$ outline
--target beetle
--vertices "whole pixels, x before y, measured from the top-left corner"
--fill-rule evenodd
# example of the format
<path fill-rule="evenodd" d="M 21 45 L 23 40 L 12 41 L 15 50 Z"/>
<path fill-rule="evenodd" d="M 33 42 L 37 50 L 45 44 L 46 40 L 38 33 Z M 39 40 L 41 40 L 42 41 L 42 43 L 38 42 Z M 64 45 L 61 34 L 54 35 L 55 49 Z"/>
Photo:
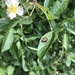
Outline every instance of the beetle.
<path fill-rule="evenodd" d="M 47 42 L 48 40 L 48 38 L 47 37 L 43 37 L 42 40 L 42 42 Z"/>

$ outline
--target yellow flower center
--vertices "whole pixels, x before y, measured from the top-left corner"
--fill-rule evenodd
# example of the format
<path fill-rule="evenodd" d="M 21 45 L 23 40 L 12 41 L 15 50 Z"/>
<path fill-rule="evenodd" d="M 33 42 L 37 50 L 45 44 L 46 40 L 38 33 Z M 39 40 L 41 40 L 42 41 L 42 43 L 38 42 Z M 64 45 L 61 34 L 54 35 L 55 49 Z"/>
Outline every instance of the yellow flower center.
<path fill-rule="evenodd" d="M 8 10 L 12 13 L 16 13 L 17 11 L 17 7 L 19 6 L 11 5 L 12 6 L 8 7 Z"/>

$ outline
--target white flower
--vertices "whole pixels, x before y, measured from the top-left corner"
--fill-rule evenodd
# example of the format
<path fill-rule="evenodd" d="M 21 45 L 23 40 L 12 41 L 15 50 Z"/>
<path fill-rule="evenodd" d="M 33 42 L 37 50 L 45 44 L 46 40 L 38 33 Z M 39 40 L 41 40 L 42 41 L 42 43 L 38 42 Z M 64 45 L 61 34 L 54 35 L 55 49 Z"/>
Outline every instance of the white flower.
<path fill-rule="evenodd" d="M 19 6 L 19 1 L 17 0 L 6 0 L 7 10 L 7 16 L 11 19 L 15 18 L 16 16 L 17 15 L 22 16 L 24 12 L 23 7 Z"/>

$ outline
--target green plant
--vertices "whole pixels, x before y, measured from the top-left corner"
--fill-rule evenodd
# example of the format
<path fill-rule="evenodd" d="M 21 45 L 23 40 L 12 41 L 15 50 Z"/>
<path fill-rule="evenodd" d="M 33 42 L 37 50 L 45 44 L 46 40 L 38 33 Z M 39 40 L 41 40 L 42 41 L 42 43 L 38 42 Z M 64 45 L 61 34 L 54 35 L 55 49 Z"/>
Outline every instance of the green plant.
<path fill-rule="evenodd" d="M 75 42 L 75 5 L 75 1 L 73 0 L 38 0 L 40 1 L 34 0 L 19 0 L 20 4 L 23 8 L 24 11 L 22 15 L 16 15 L 16 17 L 10 18 L 6 13 L 8 8 L 5 3 L 5 0 L 1 0 L 0 3 L 0 75 L 75 75 L 75 46 L 74 48 Z M 16 11 L 15 13 L 17 13 Z"/>

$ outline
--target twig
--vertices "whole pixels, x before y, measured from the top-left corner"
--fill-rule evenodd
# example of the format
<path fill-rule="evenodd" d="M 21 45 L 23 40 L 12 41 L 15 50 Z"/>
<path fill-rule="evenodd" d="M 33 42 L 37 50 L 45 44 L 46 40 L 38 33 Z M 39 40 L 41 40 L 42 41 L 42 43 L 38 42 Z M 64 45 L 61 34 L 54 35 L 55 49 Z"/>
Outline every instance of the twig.
<path fill-rule="evenodd" d="M 34 6 L 30 14 L 30 16 L 33 14 L 35 7 L 37 4 L 37 0 L 33 0 Z"/>
<path fill-rule="evenodd" d="M 57 61 L 54 62 L 54 64 L 58 64 L 58 63 L 62 58 L 65 52 L 64 53 L 62 48 L 62 53 L 60 57 L 59 57 Z"/>
<path fill-rule="evenodd" d="M 30 17 L 32 15 L 35 8 L 35 4 L 30 14 Z"/>
<path fill-rule="evenodd" d="M 49 20 L 48 21 L 51 31 L 53 31 L 52 25 L 51 24 Z"/>
<path fill-rule="evenodd" d="M 35 7 L 37 4 L 37 0 L 33 0 Z"/>
<path fill-rule="evenodd" d="M 62 43 L 58 37 L 58 42 L 62 44 Z"/>
<path fill-rule="evenodd" d="M 22 29 L 23 29 L 23 25 L 21 24 L 19 24 L 21 28 Z"/>

